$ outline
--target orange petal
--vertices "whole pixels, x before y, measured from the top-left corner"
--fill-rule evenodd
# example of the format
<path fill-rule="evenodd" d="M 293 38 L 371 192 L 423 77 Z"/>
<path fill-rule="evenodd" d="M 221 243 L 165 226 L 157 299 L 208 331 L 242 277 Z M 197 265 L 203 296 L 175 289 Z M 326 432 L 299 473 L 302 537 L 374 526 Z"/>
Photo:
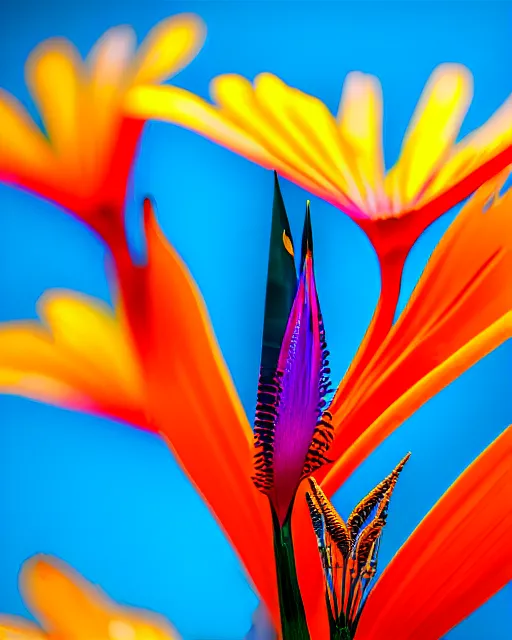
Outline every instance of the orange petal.
<path fill-rule="evenodd" d="M 18 617 L 2 615 L 0 618 L 0 640 L 44 640 L 48 637 L 36 625 Z"/>
<path fill-rule="evenodd" d="M 512 427 L 508 427 L 466 470 L 441 498 L 408 539 L 388 566 L 370 594 L 362 614 L 356 640 L 380 640 L 387 637 L 396 640 L 437 640 L 474 611 L 512 579 L 512 557 L 510 553 L 510 541 L 512 537 L 512 503 L 510 499 L 510 488 L 512 484 Z"/>
<path fill-rule="evenodd" d="M 177 636 L 171 626 L 159 616 L 134 609 L 119 606 L 112 601 L 98 588 L 89 583 L 64 563 L 54 558 L 43 556 L 37 556 L 24 563 L 21 576 L 21 586 L 24 597 L 31 609 L 35 613 L 52 640 L 134 640 L 177 640 Z"/>
<path fill-rule="evenodd" d="M 335 396 L 331 409 L 337 434 L 330 453 L 339 462 L 329 473 L 329 492 L 336 489 L 354 463 L 361 461 L 381 440 L 435 393 L 478 360 L 511 336 L 510 315 L 505 315 L 512 310 L 512 289 L 509 282 L 512 269 L 512 227 L 509 215 L 512 202 L 512 190 L 500 198 L 496 194 L 504 180 L 503 176 L 489 185 L 485 185 L 464 208 L 436 248 L 404 311 L 362 374 L 360 381 L 342 401 L 340 395 Z M 372 424 L 372 432 L 364 434 Z M 493 197 L 494 203 L 486 208 Z"/>
<path fill-rule="evenodd" d="M 52 292 L 45 293 L 39 303 L 39 312 L 44 324 L 37 322 L 9 323 L 0 328 L 0 391 L 24 396 L 58 405 L 107 415 L 145 426 L 143 391 L 139 368 L 127 334 L 123 332 L 122 323 L 106 305 L 82 295 L 69 292 Z"/>
<path fill-rule="evenodd" d="M 322 481 L 322 489 L 331 496 L 370 454 L 396 429 L 428 400 L 462 374 L 470 367 L 512 337 L 512 312 L 509 312 L 439 365 L 390 405 L 338 459 Z"/>
<path fill-rule="evenodd" d="M 212 331 L 204 303 L 194 282 L 182 261 L 160 232 L 150 204 L 145 201 L 145 218 L 148 252 L 146 275 L 147 351 L 144 358 L 148 388 L 149 409 L 162 435 L 169 443 L 185 471 L 211 508 L 243 562 L 256 588 L 277 619 L 277 598 L 272 545 L 270 514 L 266 498 L 256 490 L 252 482 L 253 464 L 252 432 Z"/>
<path fill-rule="evenodd" d="M 9 94 L 0 89 L 0 179 L 13 183 L 26 188 L 33 188 L 43 195 L 51 197 L 54 191 L 61 191 L 54 177 L 56 165 L 52 150 L 47 140 L 34 123 L 22 105 Z"/>

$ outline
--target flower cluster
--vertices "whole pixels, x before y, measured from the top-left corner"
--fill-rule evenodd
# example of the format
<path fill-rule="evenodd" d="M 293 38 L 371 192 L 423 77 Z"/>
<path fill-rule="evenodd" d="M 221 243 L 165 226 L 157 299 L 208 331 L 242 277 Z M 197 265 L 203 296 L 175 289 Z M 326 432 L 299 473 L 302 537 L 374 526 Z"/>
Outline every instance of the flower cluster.
<path fill-rule="evenodd" d="M 116 419 L 156 433 L 164 438 L 228 537 L 283 640 L 375 640 L 379 638 L 437 640 L 512 579 L 509 545 L 512 521 L 508 487 L 512 481 L 512 428 L 505 429 L 441 497 L 376 581 L 376 560 L 392 494 L 407 458 L 356 507 L 345 523 L 328 501 L 351 473 L 423 403 L 512 336 L 512 191 L 502 190 L 512 163 L 512 103 L 509 99 L 486 124 L 459 142 L 455 142 L 471 98 L 471 74 L 460 65 L 440 65 L 429 80 L 406 135 L 398 163 L 386 173 L 382 149 L 382 98 L 377 79 L 357 72 L 347 76 L 337 117 L 318 99 L 263 73 L 252 83 L 238 75 L 221 75 L 212 82 L 213 105 L 183 89 L 161 84 L 191 60 L 203 44 L 204 26 L 196 15 L 180 15 L 161 22 L 135 52 L 133 31 L 123 26 L 109 30 L 83 61 L 69 42 L 55 39 L 38 46 L 27 61 L 27 82 L 40 111 L 45 130 L 38 128 L 14 97 L 0 92 L 0 180 L 55 202 L 98 234 L 109 251 L 115 309 L 73 291 L 47 291 L 37 305 L 41 321 L 13 322 L 0 326 L 0 391 Z M 218 346 L 201 293 L 184 263 L 161 232 L 151 197 L 141 202 L 147 251 L 145 264 L 135 264 L 129 249 L 123 214 L 128 183 L 144 125 L 151 118 L 185 126 L 274 172 L 274 196 L 256 416 L 252 429 Z M 353 218 L 370 239 L 380 263 L 381 295 L 369 328 L 347 373 L 332 393 L 325 330 L 315 278 L 313 236 L 308 201 L 300 253 L 296 251 L 277 174 L 309 190 Z M 6 617 L 0 619 L 0 639 L 171 640 L 177 633 L 163 620 L 117 606 L 58 561 L 39 557 L 29 562 L 22 573 L 22 591 L 43 627 Z M 434 219 L 472 195 L 436 247 L 405 308 L 395 320 L 404 263 L 415 241 Z"/>

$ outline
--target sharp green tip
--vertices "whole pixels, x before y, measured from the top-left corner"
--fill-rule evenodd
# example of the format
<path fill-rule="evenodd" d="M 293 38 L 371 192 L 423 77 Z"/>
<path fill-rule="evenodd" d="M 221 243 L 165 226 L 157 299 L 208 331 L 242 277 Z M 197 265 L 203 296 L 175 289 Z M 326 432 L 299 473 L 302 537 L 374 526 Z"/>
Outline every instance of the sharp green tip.
<path fill-rule="evenodd" d="M 310 210 L 310 202 L 311 201 L 307 200 L 306 205 L 306 211 L 303 231 L 302 242 L 302 252 L 301 261 L 303 266 L 308 250 L 312 255 L 313 251 L 313 240 L 311 219 Z"/>

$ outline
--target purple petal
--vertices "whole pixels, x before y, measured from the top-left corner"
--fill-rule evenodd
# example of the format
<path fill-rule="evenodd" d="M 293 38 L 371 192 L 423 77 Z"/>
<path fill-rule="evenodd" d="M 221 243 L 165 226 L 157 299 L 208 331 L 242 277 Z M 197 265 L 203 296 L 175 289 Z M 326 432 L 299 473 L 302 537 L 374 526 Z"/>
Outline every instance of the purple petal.
<path fill-rule="evenodd" d="M 313 271 L 312 257 L 309 252 L 306 258 L 280 352 L 278 369 L 282 374 L 280 378 L 281 390 L 278 403 L 274 437 L 273 466 L 273 503 L 282 524 L 286 516 L 302 476 L 304 465 L 319 418 L 322 395 L 320 385 L 323 363 L 323 345 L 322 326 Z"/>

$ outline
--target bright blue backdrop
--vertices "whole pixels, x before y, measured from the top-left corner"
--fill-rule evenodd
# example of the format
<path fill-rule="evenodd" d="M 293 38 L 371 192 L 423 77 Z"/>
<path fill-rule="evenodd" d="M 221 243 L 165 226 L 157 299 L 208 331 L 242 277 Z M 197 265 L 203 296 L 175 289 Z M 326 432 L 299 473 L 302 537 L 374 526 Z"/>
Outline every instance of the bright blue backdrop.
<path fill-rule="evenodd" d="M 26 615 L 16 584 L 19 567 L 28 556 L 40 551 L 59 555 L 120 600 L 161 611 L 174 621 L 186 640 L 237 640 L 247 631 L 256 600 L 226 539 L 164 446 L 156 437 L 111 422 L 9 397 L 0 397 L 0 610 Z M 251 2 L 94 1 L 90 2 L 5 0 L 0 4 L 0 84 L 31 106 L 23 78 L 23 64 L 28 53 L 40 40 L 55 35 L 67 36 L 85 54 L 105 29 L 120 23 L 133 24 L 140 38 L 161 18 L 185 10 L 200 13 L 210 31 L 202 54 L 177 78 L 177 83 L 206 97 L 209 80 L 219 72 L 238 72 L 248 76 L 270 69 L 288 82 L 321 97 L 334 111 L 346 73 L 355 69 L 376 74 L 383 83 L 385 102 L 385 150 L 388 163 L 396 159 L 402 135 L 427 76 L 439 62 L 463 62 L 475 74 L 475 99 L 463 127 L 463 134 L 485 121 L 510 92 L 511 2 Z M 272 194 L 272 175 L 188 132 L 163 124 L 148 125 L 135 174 L 134 195 L 155 194 L 162 226 L 191 269 L 206 300 L 222 348 L 248 414 L 254 414 Z M 502 347 L 423 407 L 364 464 L 335 498 L 344 513 L 410 449 L 414 454 L 396 490 L 382 547 L 381 568 L 452 481 L 512 420 L 510 385 L 511 346 Z M 65 287 L 108 299 L 101 244 L 92 234 L 58 209 L 27 194 L 0 185 L 0 321 L 35 317 L 36 299 L 48 288 Z M 319 286 L 336 380 L 344 373 L 370 318 L 378 293 L 377 262 L 363 234 L 341 213 L 313 197 L 312 206 Z M 447 636 L 452 640 L 508 637 L 512 623 L 511 590 L 504 590 Z M 435 243 L 454 215 L 450 213 L 425 234 L 413 251 L 406 269 L 404 291 L 409 293 Z M 284 182 L 283 193 L 296 233 L 302 222 L 306 193 Z M 187 543 L 190 535 L 203 546 L 200 565 Z M 128 216 L 136 220 L 137 210 L 130 202 Z"/>

